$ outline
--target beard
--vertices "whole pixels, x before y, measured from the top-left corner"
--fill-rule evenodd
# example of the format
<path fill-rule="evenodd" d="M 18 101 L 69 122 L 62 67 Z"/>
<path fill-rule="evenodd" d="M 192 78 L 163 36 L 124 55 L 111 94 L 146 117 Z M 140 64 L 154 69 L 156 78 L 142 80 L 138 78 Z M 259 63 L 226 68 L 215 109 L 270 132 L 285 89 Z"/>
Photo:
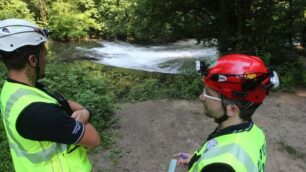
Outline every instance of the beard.
<path fill-rule="evenodd" d="M 43 79 L 45 76 L 45 72 L 42 72 L 41 74 L 40 72 L 39 79 Z"/>
<path fill-rule="evenodd" d="M 208 111 L 204 111 L 204 113 L 207 117 L 211 118 L 214 118 L 212 114 Z"/>
<path fill-rule="evenodd" d="M 203 112 L 205 116 L 206 115 L 208 117 L 213 118 L 212 112 L 210 112 L 208 107 L 204 104 L 203 106 L 204 106 Z"/>

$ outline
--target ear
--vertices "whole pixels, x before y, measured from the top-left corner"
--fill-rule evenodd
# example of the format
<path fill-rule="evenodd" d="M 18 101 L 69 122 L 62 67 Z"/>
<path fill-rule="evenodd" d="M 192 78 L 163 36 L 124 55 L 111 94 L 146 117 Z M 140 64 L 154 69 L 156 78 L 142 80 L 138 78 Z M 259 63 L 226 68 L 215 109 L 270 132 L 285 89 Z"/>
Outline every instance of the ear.
<path fill-rule="evenodd" d="M 226 106 L 227 114 L 229 117 L 233 117 L 234 116 L 239 115 L 240 111 L 240 110 L 237 105 L 233 104 L 228 105 Z"/>
<path fill-rule="evenodd" d="M 34 55 L 30 55 L 28 58 L 28 62 L 31 67 L 36 67 L 37 63 L 35 62 L 37 61 Z"/>

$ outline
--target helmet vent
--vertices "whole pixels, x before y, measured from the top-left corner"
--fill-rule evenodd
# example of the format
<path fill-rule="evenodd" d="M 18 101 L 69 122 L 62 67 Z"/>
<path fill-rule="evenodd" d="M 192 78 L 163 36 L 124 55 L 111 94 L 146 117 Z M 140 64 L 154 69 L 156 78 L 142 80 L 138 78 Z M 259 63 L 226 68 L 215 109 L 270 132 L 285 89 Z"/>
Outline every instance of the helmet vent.
<path fill-rule="evenodd" d="M 223 82 L 227 81 L 227 77 L 224 75 L 218 75 L 218 82 Z"/>
<path fill-rule="evenodd" d="M 2 31 L 3 32 L 10 33 L 10 32 L 7 28 L 3 28 Z"/>
<path fill-rule="evenodd" d="M 217 74 L 212 76 L 211 75 L 211 80 L 216 81 L 220 80 L 219 79 L 219 75 Z"/>
<path fill-rule="evenodd" d="M 11 44 L 9 45 L 12 47 L 15 45 Z"/>

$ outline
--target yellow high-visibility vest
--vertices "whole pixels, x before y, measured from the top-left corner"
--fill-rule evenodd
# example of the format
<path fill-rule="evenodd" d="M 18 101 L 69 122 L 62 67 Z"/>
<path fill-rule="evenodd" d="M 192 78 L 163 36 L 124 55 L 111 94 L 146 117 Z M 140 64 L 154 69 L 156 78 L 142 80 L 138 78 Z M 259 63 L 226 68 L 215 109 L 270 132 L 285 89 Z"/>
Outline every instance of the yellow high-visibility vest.
<path fill-rule="evenodd" d="M 251 129 L 247 131 L 233 133 L 231 134 L 227 134 L 211 139 L 204 144 L 199 151 L 197 151 L 193 154 L 200 157 L 192 166 L 188 172 L 200 172 L 202 169 L 210 164 L 217 163 L 223 163 L 227 164 L 233 168 L 237 172 L 265 172 L 266 150 L 266 145 L 265 136 L 262 130 L 258 128 L 254 123 Z"/>
<path fill-rule="evenodd" d="M 59 104 L 58 101 L 44 92 L 36 88 L 17 83 L 14 83 L 6 81 L 1 92 L 1 112 L 7 136 L 14 167 L 16 172 L 90 172 L 92 167 L 87 155 L 87 150 L 82 146 L 68 154 L 67 145 L 48 141 L 37 141 L 24 138 L 16 131 L 16 121 L 20 113 L 30 104 L 36 102 L 42 102 L 55 104 Z"/>

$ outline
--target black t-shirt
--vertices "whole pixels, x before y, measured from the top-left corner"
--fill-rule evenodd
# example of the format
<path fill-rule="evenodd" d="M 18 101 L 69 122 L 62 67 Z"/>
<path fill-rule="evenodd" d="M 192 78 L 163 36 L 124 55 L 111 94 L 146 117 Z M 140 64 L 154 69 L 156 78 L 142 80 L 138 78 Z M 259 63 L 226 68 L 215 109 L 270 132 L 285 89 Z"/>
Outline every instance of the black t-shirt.
<path fill-rule="evenodd" d="M 59 106 L 55 104 L 46 103 L 40 102 L 35 102 L 26 107 L 21 113 L 18 118 L 16 124 L 16 128 L 19 134 L 25 138 L 33 140 L 44 141 L 50 141 L 60 143 L 69 144 L 73 144 L 77 143 L 83 135 L 84 131 L 84 125 L 78 121 L 72 118 Z"/>
<path fill-rule="evenodd" d="M 19 115 L 16 122 L 16 129 L 19 134 L 23 137 L 31 140 L 44 141 L 49 141 L 66 144 L 74 144 L 79 142 L 83 135 L 85 129 L 83 124 L 70 117 L 62 107 L 58 105 L 49 103 L 41 102 L 34 102 L 27 106 Z M 8 82 L 12 82 L 21 84 L 26 85 L 26 84 L 11 79 L 7 79 Z M 41 88 L 37 88 L 51 96 L 47 91 Z"/>
<path fill-rule="evenodd" d="M 213 139 L 213 138 L 224 135 L 228 134 L 241 132 L 245 131 L 249 131 L 252 127 L 253 126 L 253 122 L 251 120 L 246 123 L 244 123 L 228 127 L 223 129 L 219 129 L 218 127 L 208 136 L 207 140 Z M 214 163 L 206 166 L 200 171 L 203 172 L 235 172 L 235 171 L 229 164 L 221 163 Z M 190 169 L 195 162 L 199 159 L 200 159 L 200 156 L 198 156 L 194 155 L 191 159 L 188 165 Z"/>

